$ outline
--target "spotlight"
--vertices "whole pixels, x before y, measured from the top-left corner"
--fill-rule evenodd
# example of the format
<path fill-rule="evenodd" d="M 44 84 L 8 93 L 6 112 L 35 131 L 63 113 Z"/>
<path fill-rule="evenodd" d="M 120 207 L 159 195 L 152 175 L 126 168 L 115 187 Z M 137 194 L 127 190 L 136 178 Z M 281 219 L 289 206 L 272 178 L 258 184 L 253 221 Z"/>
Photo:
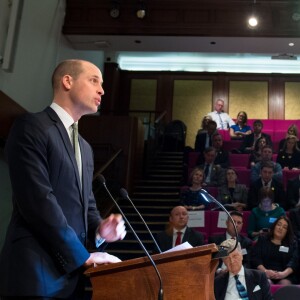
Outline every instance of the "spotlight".
<path fill-rule="evenodd" d="M 142 19 L 146 16 L 146 5 L 144 0 L 138 0 L 138 3 L 136 13 L 137 18 Z"/>
<path fill-rule="evenodd" d="M 120 14 L 120 6 L 119 1 L 113 0 L 115 1 L 111 1 L 111 5 L 110 16 L 113 18 L 118 18 Z"/>
<path fill-rule="evenodd" d="M 248 20 L 248 24 L 251 28 L 255 28 L 258 24 L 258 21 L 256 17 L 255 16 L 251 16 Z"/>

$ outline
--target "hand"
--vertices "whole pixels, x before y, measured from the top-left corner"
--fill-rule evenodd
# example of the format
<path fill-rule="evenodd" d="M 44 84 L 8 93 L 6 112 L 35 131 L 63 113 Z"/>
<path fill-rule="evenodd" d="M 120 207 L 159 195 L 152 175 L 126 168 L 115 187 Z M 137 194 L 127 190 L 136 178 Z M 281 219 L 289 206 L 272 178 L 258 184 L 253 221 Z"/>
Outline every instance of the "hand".
<path fill-rule="evenodd" d="M 278 272 L 271 270 L 265 270 L 265 271 L 267 278 L 272 279 L 276 279 L 276 275 L 277 277 L 276 273 Z"/>
<path fill-rule="evenodd" d="M 126 233 L 125 227 L 125 223 L 121 215 L 119 214 L 111 214 L 110 216 L 102 221 L 99 227 L 99 233 L 102 238 L 103 238 L 108 242 L 113 242 L 118 240 L 122 240 L 125 237 Z"/>
<path fill-rule="evenodd" d="M 121 260 L 117 257 L 109 254 L 105 252 L 93 252 L 95 253 L 91 253 L 89 258 L 88 259 L 84 264 L 84 267 L 88 267 L 94 265 L 94 266 L 97 265 L 110 263 L 114 263 L 121 262 Z"/>

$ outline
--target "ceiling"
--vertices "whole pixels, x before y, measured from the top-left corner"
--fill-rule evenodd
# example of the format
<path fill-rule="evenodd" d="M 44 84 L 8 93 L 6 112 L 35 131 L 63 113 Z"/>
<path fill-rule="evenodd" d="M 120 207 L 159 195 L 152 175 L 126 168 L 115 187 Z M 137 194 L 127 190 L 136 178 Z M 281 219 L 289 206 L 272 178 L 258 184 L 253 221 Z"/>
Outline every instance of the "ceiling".
<path fill-rule="evenodd" d="M 217 4 L 220 11 L 226 12 L 229 17 L 230 7 L 235 7 L 232 17 L 235 21 L 229 21 L 219 16 L 219 11 L 211 7 L 206 0 L 205 9 L 194 1 L 195 7 L 185 13 L 185 16 L 191 16 L 192 9 L 201 11 L 202 15 L 216 15 L 212 22 L 210 16 L 204 25 L 193 26 L 200 18 L 195 19 L 194 23 L 183 22 L 179 24 L 173 22 L 173 31 L 162 22 L 158 24 L 149 18 L 144 22 L 134 24 L 135 20 L 127 16 L 130 25 L 119 23 L 117 29 L 115 20 L 106 17 L 107 11 L 99 10 L 100 18 L 107 26 L 101 26 L 90 25 L 90 31 L 85 30 L 87 25 L 83 24 L 83 30 L 75 22 L 71 23 L 71 30 L 65 30 L 65 36 L 76 50 L 84 50 L 103 51 L 106 61 L 118 62 L 122 69 L 133 70 L 163 70 L 243 72 L 278 73 L 299 73 L 300 67 L 300 13 L 300 1 L 260 1 L 264 10 L 263 17 L 257 29 L 248 30 L 245 19 L 240 16 L 237 4 L 241 5 L 240 11 L 248 11 L 251 1 L 227 1 L 223 2 L 211 0 Z M 152 15 L 159 14 L 159 3 L 156 7 L 152 8 Z M 181 35 L 175 34 L 184 28 L 188 34 Z M 236 6 L 224 7 L 220 6 L 230 2 Z M 146 34 L 132 34 L 136 31 L 146 32 Z M 87 17 L 78 19 L 81 25 Z M 205 34 L 205 25 L 210 31 Z M 147 27 L 142 29 L 141 25 L 146 23 Z M 281 24 L 276 29 L 276 22 Z M 190 32 L 199 33 L 193 36 Z M 177 12 L 176 19 L 181 12 Z M 292 7 L 286 5 L 293 3 Z M 90 10 L 85 14 L 91 14 Z M 102 30 L 104 34 L 98 34 Z M 246 2 L 248 7 L 244 8 Z M 213 36 L 212 33 L 219 33 Z"/>

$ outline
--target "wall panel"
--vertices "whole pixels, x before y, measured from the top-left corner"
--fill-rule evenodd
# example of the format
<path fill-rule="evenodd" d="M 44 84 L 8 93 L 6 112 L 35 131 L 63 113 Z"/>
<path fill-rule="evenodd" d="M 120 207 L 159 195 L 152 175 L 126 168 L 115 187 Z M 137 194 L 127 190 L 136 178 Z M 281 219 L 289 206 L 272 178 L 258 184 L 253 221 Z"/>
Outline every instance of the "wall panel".
<path fill-rule="evenodd" d="M 189 146 L 194 147 L 195 138 L 198 130 L 200 127 L 202 118 L 206 114 L 211 111 L 212 95 L 212 91 L 213 85 L 212 81 L 208 80 L 174 80 L 173 110 L 172 111 L 173 120 L 177 119 L 181 120 L 186 124 L 187 128 L 187 132 L 186 145 Z"/>
<path fill-rule="evenodd" d="M 300 82 L 286 82 L 285 85 L 285 119 L 300 119 Z"/>

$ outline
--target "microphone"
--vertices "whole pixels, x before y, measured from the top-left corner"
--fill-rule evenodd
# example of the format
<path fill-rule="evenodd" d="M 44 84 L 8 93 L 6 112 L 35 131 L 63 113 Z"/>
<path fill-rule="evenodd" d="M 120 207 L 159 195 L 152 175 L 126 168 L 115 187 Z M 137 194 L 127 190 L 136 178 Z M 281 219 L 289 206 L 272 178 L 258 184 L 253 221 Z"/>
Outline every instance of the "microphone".
<path fill-rule="evenodd" d="M 97 181 L 99 180 L 101 184 L 102 184 L 110 198 L 114 203 L 120 212 L 123 218 L 129 227 L 132 232 L 139 243 L 142 249 L 146 255 L 149 259 L 151 263 L 154 268 L 156 273 L 159 280 L 159 284 L 160 286 L 158 294 L 158 300 L 163 300 L 163 294 L 162 279 L 160 274 L 155 263 L 147 250 L 138 236 L 136 232 L 131 225 L 120 207 L 115 199 L 114 199 L 106 185 L 106 181 L 103 175 L 101 174 L 97 176 Z"/>
<path fill-rule="evenodd" d="M 223 211 L 225 211 L 233 225 L 235 233 L 235 243 L 234 247 L 230 247 L 224 246 L 222 244 L 219 246 L 221 251 L 227 250 L 227 255 L 231 253 L 237 248 L 238 244 L 238 235 L 236 225 L 232 217 L 226 208 L 210 194 L 204 189 L 203 188 L 199 190 L 199 191 L 203 198 L 209 203 L 213 202 L 219 206 Z"/>
<path fill-rule="evenodd" d="M 159 253 L 163 253 L 162 252 L 154 237 L 149 228 L 147 224 L 142 216 L 137 209 L 133 202 L 130 198 L 127 191 L 123 188 L 121 188 L 120 191 L 120 193 L 123 198 L 128 200 L 131 204 L 135 211 L 138 215 L 142 221 L 150 235 L 153 241 L 154 242 L 156 247 L 159 252 Z"/>

